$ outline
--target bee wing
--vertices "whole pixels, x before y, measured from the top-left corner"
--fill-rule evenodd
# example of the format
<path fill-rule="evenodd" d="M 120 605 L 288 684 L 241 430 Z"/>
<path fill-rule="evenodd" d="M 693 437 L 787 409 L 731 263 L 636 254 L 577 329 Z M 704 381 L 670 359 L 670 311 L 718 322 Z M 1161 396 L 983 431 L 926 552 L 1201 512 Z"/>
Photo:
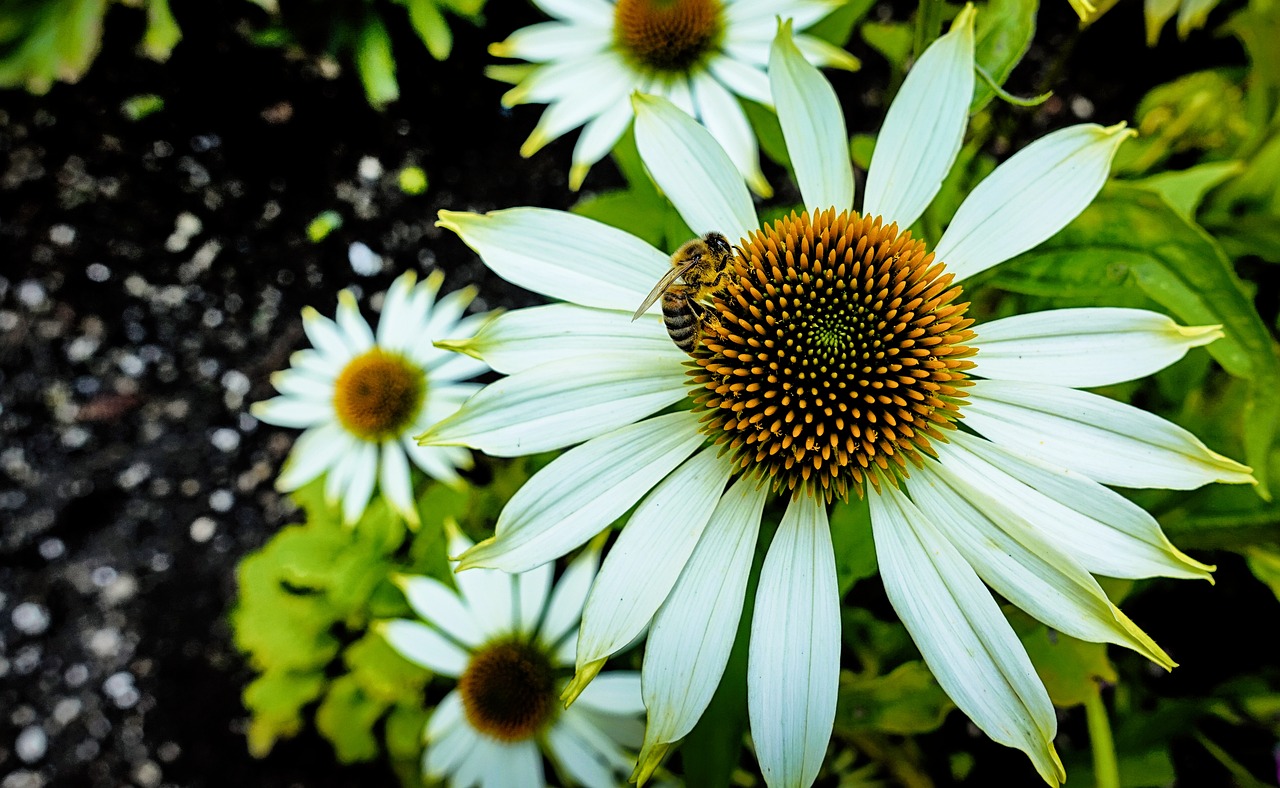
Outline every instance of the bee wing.
<path fill-rule="evenodd" d="M 634 321 L 643 315 L 662 295 L 674 282 L 678 278 L 688 271 L 701 259 L 695 257 L 667 271 L 650 292 L 634 313 L 632 319 Z"/>

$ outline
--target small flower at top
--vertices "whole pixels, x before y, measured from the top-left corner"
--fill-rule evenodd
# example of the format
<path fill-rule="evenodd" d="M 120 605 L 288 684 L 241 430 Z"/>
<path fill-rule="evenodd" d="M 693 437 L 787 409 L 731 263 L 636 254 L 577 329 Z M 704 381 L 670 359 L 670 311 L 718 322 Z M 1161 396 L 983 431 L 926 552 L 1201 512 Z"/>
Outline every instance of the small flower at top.
<path fill-rule="evenodd" d="M 272 383 L 281 395 L 254 405 L 251 413 L 269 425 L 306 429 L 295 444 L 276 483 L 279 490 L 292 492 L 326 472 L 325 496 L 333 506 L 341 503 L 344 523 L 359 521 L 376 487 L 396 511 L 412 525 L 418 524 L 408 458 L 430 477 L 449 484 L 459 481 L 457 470 L 471 467 L 471 453 L 459 447 L 420 447 L 411 437 L 455 412 L 481 386 L 463 381 L 489 370 L 483 362 L 433 346 L 432 339 L 471 337 L 488 318 L 488 313 L 461 317 L 476 293 L 473 288 L 460 289 L 436 301 L 444 276 L 438 271 L 416 286 L 416 274 L 407 272 L 396 279 L 387 292 L 376 336 L 360 313 L 354 294 L 347 290 L 340 292 L 336 322 L 308 307 L 303 310 L 303 327 L 314 347 L 293 353 L 290 368 L 273 374 Z"/>
<path fill-rule="evenodd" d="M 422 621 L 399 619 L 381 622 L 375 627 L 402 656 L 457 683 L 435 709 L 424 731 L 423 775 L 430 780 L 447 781 L 450 786 L 545 786 L 542 752 L 550 758 L 565 784 L 617 788 L 631 771 L 644 729 L 639 673 L 632 671 L 603 672 L 572 708 L 563 709 L 557 699 L 573 667 L 581 609 L 598 567 L 599 551 L 591 546 L 572 562 L 552 590 L 553 561 L 519 574 L 484 569 L 455 575 L 458 592 L 427 576 L 400 577 L 397 582 Z M 458 555 L 473 546 L 450 522 L 449 554 Z"/>
<path fill-rule="evenodd" d="M 609 153 L 634 119 L 630 95 L 636 91 L 664 96 L 703 124 L 719 142 L 755 192 L 768 197 L 772 192 L 760 169 L 757 142 L 738 97 L 772 107 L 775 101 L 764 69 L 778 18 L 792 19 L 797 30 L 808 28 L 841 5 L 829 0 L 536 0 L 537 5 L 556 20 L 521 28 L 489 50 L 494 54 L 540 64 L 502 98 L 507 107 L 530 102 L 549 105 L 520 152 L 527 157 L 575 127 L 584 126 L 573 153 L 569 187 L 577 190 L 592 165 Z M 814 36 L 798 35 L 795 42 L 814 65 L 856 69 L 859 63 L 851 54 Z"/>

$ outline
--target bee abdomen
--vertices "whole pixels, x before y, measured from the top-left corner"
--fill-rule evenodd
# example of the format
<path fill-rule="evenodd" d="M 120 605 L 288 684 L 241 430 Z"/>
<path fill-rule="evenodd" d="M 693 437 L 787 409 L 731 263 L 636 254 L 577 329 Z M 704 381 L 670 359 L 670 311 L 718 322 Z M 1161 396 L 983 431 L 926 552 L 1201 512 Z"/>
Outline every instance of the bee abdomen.
<path fill-rule="evenodd" d="M 662 300 L 662 308 L 665 326 L 671 339 L 679 349 L 687 353 L 691 353 L 697 345 L 698 333 L 698 319 L 685 298 L 669 294 Z"/>

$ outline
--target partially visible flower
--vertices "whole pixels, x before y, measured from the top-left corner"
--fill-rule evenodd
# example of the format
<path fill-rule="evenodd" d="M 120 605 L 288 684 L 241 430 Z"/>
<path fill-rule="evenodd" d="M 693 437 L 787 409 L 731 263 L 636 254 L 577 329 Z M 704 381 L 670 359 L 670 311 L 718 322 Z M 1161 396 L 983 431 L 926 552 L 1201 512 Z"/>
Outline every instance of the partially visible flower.
<path fill-rule="evenodd" d="M 839 6 L 838 0 L 537 0 L 536 4 L 556 20 L 523 28 L 489 49 L 493 54 L 541 64 L 502 98 L 506 107 L 530 102 L 549 105 L 520 152 L 527 157 L 570 130 L 585 124 L 573 154 L 569 186 L 576 191 L 592 166 L 612 149 L 634 119 L 630 96 L 635 91 L 664 96 L 704 125 L 722 146 L 755 192 L 767 196 L 772 192 L 760 169 L 756 138 L 737 97 L 772 107 L 775 101 L 764 69 L 778 18 L 792 18 L 797 29 L 806 29 Z M 847 52 L 813 36 L 798 35 L 795 42 L 813 64 L 855 69 L 859 62 Z"/>
<path fill-rule="evenodd" d="M 1066 778 L 1053 744 L 1058 722 L 1047 692 L 991 591 L 1070 637 L 1125 646 L 1169 669 L 1172 660 L 1110 601 L 1094 576 L 1209 578 L 1211 568 L 1176 550 L 1149 514 L 1106 486 L 1193 489 L 1212 482 L 1251 483 L 1250 469 L 1209 449 L 1188 431 L 1138 408 L 1083 390 L 1149 375 L 1222 335 L 1219 326 L 1184 327 L 1145 309 L 1057 309 L 974 325 L 960 282 L 1042 243 L 1082 212 L 1102 187 L 1126 129 L 1083 124 L 1055 131 L 1014 154 L 972 190 L 942 235 L 928 246 L 908 231 L 932 201 L 960 151 L 974 89 L 974 9 L 968 5 L 909 72 L 880 129 L 858 213 L 844 119 L 831 84 L 798 51 L 785 24 L 779 31 L 768 66 L 781 125 L 806 211 L 763 224 L 737 171 L 706 130 L 662 98 L 637 97 L 636 142 L 645 165 L 691 229 L 723 233 L 740 247 L 720 289 L 704 302 L 704 335 L 691 357 L 675 349 L 656 312 L 632 323 L 632 311 L 670 266 L 667 254 L 620 230 L 556 211 L 521 208 L 481 215 L 441 212 L 441 224 L 457 232 L 498 275 L 564 303 L 510 312 L 461 345 L 506 375 L 422 437 L 430 445 L 464 444 L 503 457 L 575 446 L 537 473 L 510 499 L 490 538 L 461 557 L 461 566 L 522 571 L 564 554 L 634 507 L 605 562 L 585 607 L 570 701 L 608 657 L 649 627 L 642 684 L 649 720 L 636 777 L 643 779 L 699 720 L 720 681 L 735 636 L 765 504 L 771 492 L 788 500 L 760 572 L 748 647 L 748 709 L 756 755 L 768 785 L 808 786 L 819 772 L 835 717 L 840 658 L 839 592 L 826 504 L 853 496 L 868 497 L 877 558 L 887 595 L 945 692 L 993 740 L 1022 750 L 1051 785 Z"/>
<path fill-rule="evenodd" d="M 457 683 L 432 713 L 424 732 L 423 774 L 430 780 L 446 780 L 456 787 L 544 786 L 545 780 L 540 752 L 546 752 L 567 784 L 580 784 L 592 788 L 617 788 L 631 770 L 644 728 L 639 674 L 633 671 L 603 672 L 573 707 L 564 710 L 557 701 L 574 661 L 582 606 L 598 567 L 599 551 L 591 547 L 571 563 L 552 591 L 553 562 L 515 575 L 496 570 L 477 570 L 454 575 L 459 592 L 426 576 L 401 577 L 396 580 L 422 621 L 396 619 L 374 625 L 393 647 L 406 658 Z M 450 524 L 449 554 L 458 555 L 473 545 Z"/>
<path fill-rule="evenodd" d="M 415 287 L 416 275 L 409 271 L 397 278 L 387 292 L 376 336 L 360 313 L 354 294 L 347 290 L 340 292 L 336 323 L 309 306 L 303 310 L 303 328 L 315 347 L 293 353 L 290 368 L 273 374 L 272 383 L 281 395 L 253 405 L 252 414 L 269 425 L 306 429 L 296 441 L 275 485 L 282 491 L 295 490 L 327 472 L 325 494 L 332 506 L 341 503 L 344 521 L 351 524 L 361 517 L 376 487 L 396 511 L 414 526 L 418 522 L 407 455 L 427 475 L 449 484 L 458 482 L 457 469 L 471 467 L 471 453 L 459 447 L 420 447 L 412 437 L 455 412 L 481 386 L 463 381 L 489 370 L 485 363 L 432 346 L 432 338 L 471 336 L 489 317 L 487 313 L 461 318 L 475 294 L 474 288 L 463 288 L 435 301 L 444 277 L 438 270 Z"/>

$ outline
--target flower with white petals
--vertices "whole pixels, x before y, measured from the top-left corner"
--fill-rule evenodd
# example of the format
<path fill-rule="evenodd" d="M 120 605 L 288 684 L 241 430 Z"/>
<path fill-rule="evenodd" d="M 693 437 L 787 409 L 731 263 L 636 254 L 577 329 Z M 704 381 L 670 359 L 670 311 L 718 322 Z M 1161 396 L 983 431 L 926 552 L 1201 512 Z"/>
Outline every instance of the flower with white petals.
<path fill-rule="evenodd" d="M 637 97 L 636 138 L 644 163 L 691 229 L 736 238 L 739 250 L 720 289 L 704 305 L 703 335 L 691 358 L 674 348 L 655 309 L 635 323 L 630 314 L 670 265 L 666 254 L 621 231 L 570 214 L 536 209 L 440 215 L 501 277 L 562 302 L 505 314 L 461 346 L 506 375 L 423 436 L 429 445 L 468 445 L 502 457 L 575 446 L 531 478 L 502 512 L 493 537 L 462 556 L 461 566 L 525 570 L 571 550 L 634 506 L 588 597 L 569 697 L 586 686 L 605 659 L 650 626 L 643 670 L 648 726 L 636 776 L 643 779 L 700 718 L 720 680 L 736 630 L 766 498 L 779 491 L 789 500 L 758 579 L 748 658 L 749 717 L 759 764 L 770 786 L 805 786 L 818 774 L 834 721 L 840 660 L 839 598 L 827 507 L 829 500 L 867 495 L 880 571 L 888 596 L 941 685 L 964 712 L 994 740 L 1024 750 L 1047 783 L 1064 780 L 1051 701 L 991 591 L 1071 637 L 1126 646 L 1169 669 L 1171 659 L 1108 599 L 1093 576 L 1207 578 L 1211 569 L 1174 549 L 1151 515 L 1103 485 L 1188 489 L 1214 482 L 1251 483 L 1250 469 L 1212 451 L 1184 429 L 1134 407 L 1082 390 L 1148 375 L 1222 335 L 1217 327 L 1182 327 L 1160 314 L 1134 309 L 1062 309 L 973 324 L 959 282 L 1036 246 L 1074 219 L 1096 197 L 1126 130 L 1085 124 L 1054 132 L 1010 157 L 972 191 L 932 249 L 906 231 L 936 195 L 960 148 L 974 86 L 974 10 L 967 7 L 910 71 L 881 128 L 859 214 L 842 113 L 830 84 L 801 54 L 784 25 L 773 44 L 769 72 L 784 134 L 807 212 L 763 225 L 735 166 L 707 132 L 664 99 Z"/>
<path fill-rule="evenodd" d="M 541 751 L 548 755 L 565 783 L 597 788 L 616 788 L 630 770 L 644 731 L 640 676 L 634 671 L 603 672 L 572 708 L 562 709 L 556 700 L 573 663 L 582 607 L 598 565 L 599 551 L 591 547 L 572 562 L 552 591 L 553 562 L 515 575 L 495 570 L 477 570 L 455 575 L 459 592 L 430 577 L 399 577 L 398 583 L 423 622 L 401 619 L 382 622 L 375 626 L 399 654 L 457 683 L 433 712 L 424 731 L 423 774 L 430 780 L 447 780 L 453 788 L 520 786 L 535 788 L 545 785 Z M 472 544 L 453 527 L 449 547 L 451 555 L 463 552 Z"/>
<path fill-rule="evenodd" d="M 341 504 L 344 522 L 353 523 L 361 517 L 377 485 L 387 502 L 412 525 L 418 524 L 408 458 L 430 477 L 450 484 L 458 481 L 457 469 L 471 467 L 471 453 L 459 447 L 420 447 L 412 437 L 452 414 L 481 386 L 464 381 L 488 370 L 487 364 L 432 346 L 432 337 L 470 337 L 490 316 L 484 313 L 461 318 L 475 294 L 474 288 L 463 288 L 435 301 L 444 277 L 437 271 L 415 287 L 416 274 L 408 272 L 397 278 L 387 292 L 376 336 L 360 313 L 354 294 L 346 290 L 340 292 L 336 323 L 310 307 L 303 309 L 303 327 L 314 348 L 294 352 L 289 369 L 273 374 L 272 383 L 281 395 L 253 405 L 253 416 L 272 425 L 306 429 L 296 442 L 276 483 L 281 492 L 295 490 L 327 472 L 325 494 L 331 505 Z"/>
<path fill-rule="evenodd" d="M 578 189 L 590 168 L 612 149 L 634 119 L 630 95 L 635 91 L 663 96 L 699 121 L 712 133 L 755 192 L 767 196 L 772 192 L 760 169 L 756 139 L 738 97 L 772 107 L 775 99 L 764 71 L 777 18 L 791 18 L 798 29 L 808 28 L 839 6 L 838 0 L 534 0 L 554 20 L 523 28 L 489 49 L 494 54 L 540 64 L 502 98 L 506 107 L 530 102 L 549 105 L 520 152 L 526 157 L 577 126 L 584 126 L 573 153 L 569 187 Z M 855 70 L 859 63 L 851 54 L 814 36 L 798 35 L 795 42 L 811 63 Z"/>

